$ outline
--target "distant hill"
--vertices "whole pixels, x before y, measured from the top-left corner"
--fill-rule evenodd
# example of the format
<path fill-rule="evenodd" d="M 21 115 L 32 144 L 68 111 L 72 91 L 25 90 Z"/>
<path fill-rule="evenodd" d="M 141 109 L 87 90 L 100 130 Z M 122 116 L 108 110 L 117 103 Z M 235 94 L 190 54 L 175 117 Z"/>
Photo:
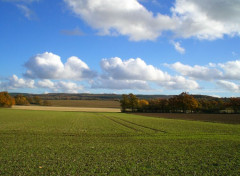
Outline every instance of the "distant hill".
<path fill-rule="evenodd" d="M 28 97 L 39 96 L 41 99 L 46 100 L 120 100 L 122 95 L 123 94 L 95 94 L 81 93 L 77 94 L 65 93 L 55 93 L 41 94 L 37 94 L 19 93 L 8 93 L 12 96 L 15 96 L 19 94 L 21 94 Z M 140 95 L 135 95 L 140 99 L 148 99 L 146 100 L 159 98 L 163 99 L 167 99 L 172 97 L 175 95 L 144 95 L 138 94 Z M 218 98 L 205 95 L 192 95 L 197 99 L 218 99 Z"/>

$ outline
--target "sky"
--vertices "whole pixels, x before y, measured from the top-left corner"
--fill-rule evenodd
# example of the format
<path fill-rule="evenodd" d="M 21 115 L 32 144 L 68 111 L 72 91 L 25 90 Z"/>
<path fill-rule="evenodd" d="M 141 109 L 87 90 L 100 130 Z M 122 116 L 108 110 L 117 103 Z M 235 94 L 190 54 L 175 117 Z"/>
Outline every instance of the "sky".
<path fill-rule="evenodd" d="M 0 91 L 31 93 L 51 93 L 55 92 L 74 93 L 108 93 L 163 94 L 170 95 L 184 92 L 221 97 L 240 97 L 240 0 L 111 0 L 0 0 Z"/>

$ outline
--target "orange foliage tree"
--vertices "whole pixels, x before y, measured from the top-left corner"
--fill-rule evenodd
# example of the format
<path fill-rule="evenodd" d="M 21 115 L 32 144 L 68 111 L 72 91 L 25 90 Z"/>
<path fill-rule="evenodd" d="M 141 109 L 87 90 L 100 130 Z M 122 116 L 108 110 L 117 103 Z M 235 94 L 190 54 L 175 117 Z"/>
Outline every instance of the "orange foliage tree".
<path fill-rule="evenodd" d="M 141 99 L 142 100 L 138 100 L 138 109 L 139 111 L 143 111 L 144 110 L 148 107 L 149 103 L 147 100 Z"/>
<path fill-rule="evenodd" d="M 26 97 L 20 94 L 16 96 L 15 95 L 15 99 L 16 105 L 29 105 L 29 103 Z"/>
<path fill-rule="evenodd" d="M 10 107 L 15 104 L 15 102 L 14 98 L 11 97 L 8 93 L 9 92 L 0 92 L 0 107 Z"/>

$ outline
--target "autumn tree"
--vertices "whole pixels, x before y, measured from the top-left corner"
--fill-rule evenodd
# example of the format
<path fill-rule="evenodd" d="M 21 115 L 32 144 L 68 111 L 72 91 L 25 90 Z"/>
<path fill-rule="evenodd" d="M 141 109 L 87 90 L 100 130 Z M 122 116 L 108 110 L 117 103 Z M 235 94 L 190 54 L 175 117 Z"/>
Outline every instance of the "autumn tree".
<path fill-rule="evenodd" d="M 185 114 L 187 110 L 190 110 L 192 113 L 196 108 L 197 110 L 198 105 L 198 101 L 192 96 L 185 92 L 181 93 L 181 94 L 177 96 L 177 100 L 181 109 Z"/>
<path fill-rule="evenodd" d="M 132 111 L 132 112 L 136 110 L 138 107 L 138 98 L 133 94 L 131 93 L 127 95 L 125 94 L 122 95 L 122 99 L 120 101 L 121 106 L 122 110 L 122 112 L 124 112 L 128 109 L 131 109 Z"/>
<path fill-rule="evenodd" d="M 148 109 L 152 112 L 156 112 L 158 108 L 159 100 L 157 99 L 151 99 L 150 101 L 149 99 L 149 104 Z"/>
<path fill-rule="evenodd" d="M 50 101 L 47 100 L 43 100 L 41 104 L 43 106 L 51 106 L 52 105 Z"/>
<path fill-rule="evenodd" d="M 15 95 L 15 99 L 16 105 L 29 105 L 29 103 L 26 97 L 20 94 L 16 96 Z"/>
<path fill-rule="evenodd" d="M 143 111 L 148 107 L 149 103 L 147 100 L 141 99 L 142 100 L 138 100 L 138 111 Z"/>
<path fill-rule="evenodd" d="M 11 97 L 8 93 L 9 92 L 0 92 L 0 107 L 10 107 L 15 104 L 15 102 L 14 98 Z"/>
<path fill-rule="evenodd" d="M 230 104 L 229 102 L 230 107 L 234 110 L 234 113 L 237 113 L 240 109 L 240 98 L 230 98 Z"/>
<path fill-rule="evenodd" d="M 159 105 L 160 111 L 164 113 L 169 112 L 169 100 L 167 99 L 159 99 Z"/>
<path fill-rule="evenodd" d="M 42 103 L 42 99 L 38 96 L 34 96 L 33 99 L 34 104 L 39 105 L 43 104 Z"/>
<path fill-rule="evenodd" d="M 33 97 L 29 96 L 25 97 L 27 98 L 27 100 L 30 104 L 34 104 L 34 102 Z"/>
<path fill-rule="evenodd" d="M 129 102 L 128 95 L 124 94 L 123 93 L 122 98 L 120 101 L 121 108 L 122 112 L 126 112 L 126 109 L 129 108 Z"/>
<path fill-rule="evenodd" d="M 176 112 L 180 109 L 180 105 L 179 98 L 177 96 L 173 96 L 175 97 L 172 97 L 168 100 L 169 108 L 171 111 L 172 112 Z"/>

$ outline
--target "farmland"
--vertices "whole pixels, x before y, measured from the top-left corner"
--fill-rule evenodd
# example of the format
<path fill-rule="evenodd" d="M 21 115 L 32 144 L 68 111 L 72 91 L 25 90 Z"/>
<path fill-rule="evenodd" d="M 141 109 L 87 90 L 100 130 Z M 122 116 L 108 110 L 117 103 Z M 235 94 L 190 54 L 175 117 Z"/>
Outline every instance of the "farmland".
<path fill-rule="evenodd" d="M 5 109 L 0 109 L 0 175 L 239 175 L 240 171 L 240 125 L 234 124 L 215 123 L 151 117 L 146 117 L 132 114 L 114 113 L 72 112 L 38 111 Z"/>
<path fill-rule="evenodd" d="M 133 114 L 144 116 L 154 117 L 163 118 L 173 119 L 186 120 L 202 121 L 207 122 L 225 123 L 230 124 L 240 124 L 240 114 L 197 114 L 175 113 L 135 113 Z"/>
<path fill-rule="evenodd" d="M 116 108 L 120 109 L 120 105 L 119 101 L 107 100 L 49 100 L 49 101 L 52 106 L 63 107 L 86 107 L 103 108 Z"/>
<path fill-rule="evenodd" d="M 85 107 L 57 107 L 35 106 L 16 106 L 18 105 L 14 106 L 13 105 L 12 109 L 21 110 L 33 110 L 50 111 L 56 111 L 73 112 L 120 112 L 120 109 L 116 108 L 101 108 Z"/>

